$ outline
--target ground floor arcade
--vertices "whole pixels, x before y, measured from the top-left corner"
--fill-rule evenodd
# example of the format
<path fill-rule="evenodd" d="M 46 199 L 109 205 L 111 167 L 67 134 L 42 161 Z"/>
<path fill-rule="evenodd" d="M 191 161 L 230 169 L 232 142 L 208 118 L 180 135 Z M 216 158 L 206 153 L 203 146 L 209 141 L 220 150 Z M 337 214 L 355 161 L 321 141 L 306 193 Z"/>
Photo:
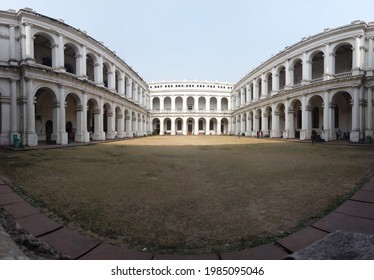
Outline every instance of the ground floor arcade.
<path fill-rule="evenodd" d="M 25 83 L 26 89 L 23 97 L 16 97 L 16 85 L 11 85 L 11 98 L 2 98 L 0 105 L 0 126 L 1 132 L 0 145 L 13 145 L 17 138 L 24 146 L 36 146 L 42 141 L 47 143 L 66 144 L 72 141 L 82 142 L 139 136 L 149 135 L 149 118 L 146 110 L 122 98 L 110 99 L 94 93 L 81 91 L 55 84 L 42 85 L 29 79 Z"/>
<path fill-rule="evenodd" d="M 233 114 L 231 127 L 233 128 L 232 134 L 243 133 L 248 136 L 255 136 L 260 135 L 266 137 L 298 138 L 302 140 L 310 139 L 313 130 L 315 131 L 319 138 L 328 141 L 339 139 L 345 139 L 354 142 L 358 142 L 368 136 L 373 137 L 373 88 L 356 87 L 346 90 L 326 91 L 322 93 L 306 94 L 299 97 L 280 99 L 273 103 L 257 107 L 248 107 L 248 110 L 243 110 L 239 113 Z"/>
<path fill-rule="evenodd" d="M 218 117 L 214 117 L 210 116 L 206 117 L 198 116 L 169 116 L 167 117 L 154 117 L 151 119 L 152 127 L 153 134 L 166 135 L 164 134 L 177 135 L 219 135 L 228 134 L 230 130 L 230 125 L 229 118 L 220 116 Z"/>

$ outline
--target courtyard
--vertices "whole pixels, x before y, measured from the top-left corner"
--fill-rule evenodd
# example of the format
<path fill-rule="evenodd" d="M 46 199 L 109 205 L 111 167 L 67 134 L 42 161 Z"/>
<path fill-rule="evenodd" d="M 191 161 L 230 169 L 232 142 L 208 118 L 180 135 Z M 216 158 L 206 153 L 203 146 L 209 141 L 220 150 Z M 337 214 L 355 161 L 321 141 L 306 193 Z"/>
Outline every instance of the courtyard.
<path fill-rule="evenodd" d="M 227 136 L 154 136 L 143 138 L 102 143 L 93 145 L 55 149 L 22 151 L 0 150 L 0 174 L 12 185 L 15 190 L 36 207 L 54 219 L 63 222 L 66 227 L 91 237 L 127 248 L 143 251 L 178 254 L 190 254 L 231 251 L 265 243 L 286 235 L 310 224 L 336 207 L 363 184 L 374 172 L 374 149 L 372 145 L 347 145 L 321 144 Z"/>

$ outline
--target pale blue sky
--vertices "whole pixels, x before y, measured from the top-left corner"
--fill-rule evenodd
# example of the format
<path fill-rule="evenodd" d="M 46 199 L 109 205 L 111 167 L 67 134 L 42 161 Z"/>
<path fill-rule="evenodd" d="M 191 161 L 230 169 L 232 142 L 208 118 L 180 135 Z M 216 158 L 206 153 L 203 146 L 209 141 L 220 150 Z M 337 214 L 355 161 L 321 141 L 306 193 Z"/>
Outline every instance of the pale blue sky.
<path fill-rule="evenodd" d="M 96 40 L 101 41 L 134 68 L 146 82 L 166 80 L 191 79 L 228 82 L 238 82 L 244 75 L 274 54 L 299 41 L 304 37 L 322 32 L 326 28 L 335 28 L 359 19 L 367 22 L 374 21 L 374 0 L 350 0 L 328 1 L 324 0 L 308 1 L 299 0 L 267 1 L 223 0 L 112 0 L 65 0 L 61 1 L 45 0 L 0 0 L 0 10 L 27 8 L 32 8 L 37 12 L 53 18 L 61 18 L 68 24 L 86 31 Z"/>

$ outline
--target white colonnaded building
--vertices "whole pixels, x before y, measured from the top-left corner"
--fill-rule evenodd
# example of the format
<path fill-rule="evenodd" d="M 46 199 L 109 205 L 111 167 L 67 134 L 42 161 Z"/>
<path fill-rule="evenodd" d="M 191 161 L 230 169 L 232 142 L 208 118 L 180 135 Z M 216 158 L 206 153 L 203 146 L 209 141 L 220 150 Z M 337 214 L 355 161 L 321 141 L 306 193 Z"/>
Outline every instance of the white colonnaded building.
<path fill-rule="evenodd" d="M 179 80 L 146 83 L 138 73 L 102 43 L 89 36 L 86 32 L 66 24 L 63 20 L 51 18 L 37 13 L 31 9 L 26 8 L 18 11 L 12 10 L 0 11 L 0 145 L 13 145 L 20 142 L 23 146 L 36 146 L 40 143 L 54 143 L 64 145 L 71 141 L 84 142 L 157 134 L 186 135 L 209 135 L 242 134 L 253 137 L 260 134 L 265 137 L 310 139 L 313 129 L 325 142 L 343 138 L 355 143 L 373 137 L 374 37 L 374 22 L 355 21 L 345 26 L 325 30 L 318 34 L 307 37 L 271 57 L 234 84 L 224 82 Z"/>

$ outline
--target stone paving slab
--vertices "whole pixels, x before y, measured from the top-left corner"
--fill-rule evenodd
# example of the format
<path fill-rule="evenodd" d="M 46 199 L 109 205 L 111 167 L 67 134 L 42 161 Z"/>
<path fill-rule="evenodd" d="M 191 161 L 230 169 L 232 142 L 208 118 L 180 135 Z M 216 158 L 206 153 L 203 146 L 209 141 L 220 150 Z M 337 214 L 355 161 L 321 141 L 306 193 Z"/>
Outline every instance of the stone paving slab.
<path fill-rule="evenodd" d="M 4 210 L 5 210 L 10 214 L 16 219 L 32 215 L 39 213 L 39 212 L 36 208 L 32 206 L 28 203 L 26 201 L 22 201 L 22 202 L 12 204 L 3 206 Z"/>
<path fill-rule="evenodd" d="M 363 186 L 361 190 L 369 191 L 373 191 L 374 193 L 374 176 L 370 181 Z"/>
<path fill-rule="evenodd" d="M 40 237 L 40 239 L 47 243 L 54 248 L 62 253 L 75 259 L 79 258 L 100 244 L 100 242 L 84 237 L 77 233 L 67 229 L 62 228 L 58 230 Z"/>
<path fill-rule="evenodd" d="M 330 234 L 326 237 L 299 251 L 287 257 L 288 259 L 307 260 L 374 260 L 374 235 L 348 232 L 342 231 L 337 231 Z"/>
<path fill-rule="evenodd" d="M 0 194 L 12 193 L 13 191 L 9 186 L 5 185 L 0 185 Z"/>
<path fill-rule="evenodd" d="M 305 247 L 310 245 L 314 242 L 318 240 L 327 236 L 329 234 L 324 231 L 311 227 L 307 227 L 295 233 L 281 239 L 276 242 L 279 244 L 290 251 L 293 252 L 297 251 Z"/>
<path fill-rule="evenodd" d="M 374 220 L 351 216 L 339 213 L 333 212 L 316 222 L 313 226 L 319 229 L 329 232 L 333 232 L 337 230 L 342 230 L 352 232 L 374 234 Z"/>
<path fill-rule="evenodd" d="M 154 257 L 152 253 L 140 252 L 122 248 L 113 245 L 102 243 L 78 259 L 83 260 L 150 260 Z"/>
<path fill-rule="evenodd" d="M 287 254 L 283 249 L 273 244 L 269 243 L 270 244 L 263 245 L 256 247 L 243 250 L 234 252 L 222 253 L 221 256 L 222 260 L 280 260 L 284 258 Z"/>
<path fill-rule="evenodd" d="M 154 256 L 154 260 L 219 260 L 219 256 L 216 254 L 195 255 L 175 255 L 161 254 L 157 254 Z"/>
<path fill-rule="evenodd" d="M 370 191 L 360 190 L 354 195 L 350 198 L 350 200 L 354 200 L 361 201 L 365 202 L 374 203 L 374 192 Z"/>
<path fill-rule="evenodd" d="M 0 206 L 2 206 L 6 205 L 20 202 L 24 201 L 19 195 L 13 192 L 9 193 L 0 194 Z"/>
<path fill-rule="evenodd" d="M 0 177 L 0 185 L 5 185 L 6 184 Z"/>
<path fill-rule="evenodd" d="M 28 259 L 15 243 L 11 238 L 5 231 L 2 225 L 0 223 L 0 260 L 24 260 Z"/>
<path fill-rule="evenodd" d="M 39 213 L 36 214 L 17 219 L 17 221 L 23 229 L 24 229 L 36 237 L 38 237 L 62 227 L 62 225 L 50 219 L 43 214 Z"/>
<path fill-rule="evenodd" d="M 357 201 L 353 201 L 349 200 L 342 205 L 334 211 L 340 213 L 358 217 L 370 219 L 374 219 L 374 204 L 370 203 L 363 202 Z"/>

